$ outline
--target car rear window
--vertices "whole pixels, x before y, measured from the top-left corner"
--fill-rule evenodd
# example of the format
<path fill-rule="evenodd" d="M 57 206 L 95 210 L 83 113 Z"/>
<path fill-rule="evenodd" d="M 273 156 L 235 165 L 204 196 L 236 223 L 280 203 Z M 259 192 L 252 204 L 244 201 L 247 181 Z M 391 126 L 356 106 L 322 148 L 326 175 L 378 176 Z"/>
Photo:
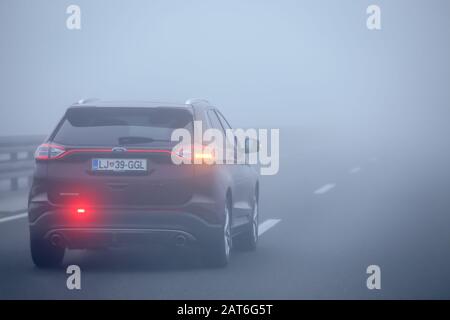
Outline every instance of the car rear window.
<path fill-rule="evenodd" d="M 128 145 L 144 145 L 152 143 L 156 141 L 170 141 L 171 135 L 173 130 L 179 128 L 185 128 L 192 131 L 193 116 L 190 110 L 181 108 L 155 107 L 157 108 L 117 108 L 86 107 L 69 109 L 66 114 L 53 139 L 54 142 L 65 145 L 107 146 Z"/>

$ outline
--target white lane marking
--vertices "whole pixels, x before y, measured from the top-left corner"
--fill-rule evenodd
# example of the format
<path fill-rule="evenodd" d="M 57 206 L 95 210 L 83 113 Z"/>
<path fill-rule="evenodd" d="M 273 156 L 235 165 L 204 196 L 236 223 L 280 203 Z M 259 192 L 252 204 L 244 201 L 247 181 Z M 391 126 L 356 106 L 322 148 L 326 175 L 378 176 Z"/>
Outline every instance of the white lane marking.
<path fill-rule="evenodd" d="M 264 223 L 259 224 L 258 229 L 258 235 L 260 236 L 281 221 L 280 219 L 269 219 L 263 222 Z"/>
<path fill-rule="evenodd" d="M 336 184 L 330 183 L 328 184 L 327 184 L 314 191 L 314 194 L 318 195 L 323 194 L 336 187 Z"/>
<path fill-rule="evenodd" d="M 0 223 L 1 223 L 14 220 L 22 218 L 27 217 L 28 213 L 23 213 L 19 214 L 3 218 L 0 218 Z"/>
<path fill-rule="evenodd" d="M 361 171 L 361 167 L 355 167 L 349 170 L 350 175 L 351 174 L 355 174 Z"/>

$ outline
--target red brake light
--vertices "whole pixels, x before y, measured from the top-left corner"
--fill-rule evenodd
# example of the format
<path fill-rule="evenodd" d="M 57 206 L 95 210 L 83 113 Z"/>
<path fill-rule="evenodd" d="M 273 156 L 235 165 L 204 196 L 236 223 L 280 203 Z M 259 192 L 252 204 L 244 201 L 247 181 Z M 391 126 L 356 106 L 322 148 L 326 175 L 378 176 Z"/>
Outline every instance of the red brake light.
<path fill-rule="evenodd" d="M 86 211 L 84 208 L 77 208 L 76 212 L 79 214 L 83 214 L 87 212 Z"/>
<path fill-rule="evenodd" d="M 44 143 L 38 147 L 35 153 L 35 159 L 38 160 L 47 160 L 61 158 L 65 152 L 65 150 L 63 146 L 58 145 L 50 143 Z"/>

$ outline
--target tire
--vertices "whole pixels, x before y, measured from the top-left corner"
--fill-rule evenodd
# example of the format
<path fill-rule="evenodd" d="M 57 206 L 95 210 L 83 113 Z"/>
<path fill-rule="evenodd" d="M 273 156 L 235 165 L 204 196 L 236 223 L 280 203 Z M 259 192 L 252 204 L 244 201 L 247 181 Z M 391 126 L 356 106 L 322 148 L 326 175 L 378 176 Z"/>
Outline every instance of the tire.
<path fill-rule="evenodd" d="M 224 267 L 228 264 L 230 257 L 232 247 L 231 224 L 231 213 L 230 206 L 228 203 L 225 207 L 225 213 L 224 211 L 225 218 L 221 236 L 219 241 L 217 241 L 215 245 L 208 246 L 206 257 L 206 263 L 209 267 L 213 267 L 217 268 Z"/>
<path fill-rule="evenodd" d="M 65 252 L 65 248 L 53 246 L 50 242 L 38 237 L 31 235 L 30 240 L 31 257 L 35 265 L 40 268 L 52 268 L 60 266 L 63 260 Z"/>
<path fill-rule="evenodd" d="M 246 251 L 253 251 L 256 249 L 259 236 L 258 237 L 259 214 L 259 207 L 257 198 L 255 195 L 253 206 L 251 219 L 245 231 L 238 236 L 236 240 L 236 244 L 238 249 Z"/>

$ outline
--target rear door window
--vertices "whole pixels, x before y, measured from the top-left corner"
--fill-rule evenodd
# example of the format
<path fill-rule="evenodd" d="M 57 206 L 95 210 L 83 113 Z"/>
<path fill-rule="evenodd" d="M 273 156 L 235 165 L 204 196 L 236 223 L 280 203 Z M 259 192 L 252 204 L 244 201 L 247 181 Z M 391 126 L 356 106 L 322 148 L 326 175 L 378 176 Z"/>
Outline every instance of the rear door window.
<path fill-rule="evenodd" d="M 208 110 L 208 117 L 210 121 L 211 125 L 213 128 L 221 130 L 223 133 L 224 131 L 224 129 L 215 111 L 211 109 L 212 110 Z"/>
<path fill-rule="evenodd" d="M 227 120 L 225 118 L 220 112 L 216 110 L 217 115 L 222 125 L 225 130 L 227 129 L 231 129 L 231 127 Z"/>

